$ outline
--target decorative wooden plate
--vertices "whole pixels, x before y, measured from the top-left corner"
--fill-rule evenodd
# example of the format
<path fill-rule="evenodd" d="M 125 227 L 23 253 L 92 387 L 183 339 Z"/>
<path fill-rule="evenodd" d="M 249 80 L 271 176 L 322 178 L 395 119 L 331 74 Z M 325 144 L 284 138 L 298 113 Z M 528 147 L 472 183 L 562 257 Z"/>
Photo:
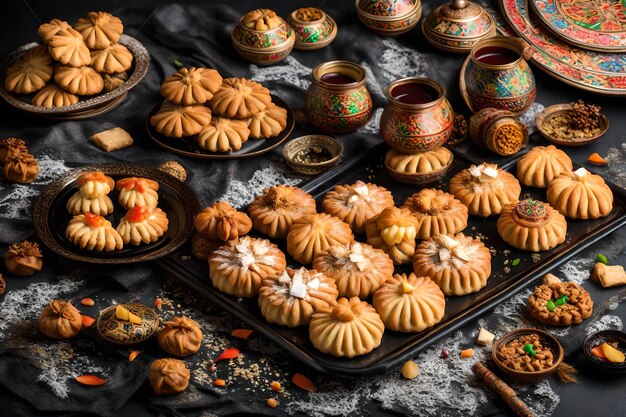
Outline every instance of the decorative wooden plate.
<path fill-rule="evenodd" d="M 123 307 L 140 318 L 142 322 L 141 324 L 136 324 L 119 320 L 116 316 L 116 309 L 117 305 L 110 306 L 103 310 L 99 316 L 96 323 L 96 329 L 99 337 L 108 342 L 119 345 L 131 345 L 143 342 L 155 335 L 159 327 L 159 317 L 156 311 L 142 304 L 136 303 L 120 304 Z"/>
<path fill-rule="evenodd" d="M 536 116 L 536 123 L 539 134 L 556 146 L 577 147 L 588 145 L 598 139 L 608 131 L 609 125 L 609 119 L 604 115 L 602 115 L 602 128 L 600 132 L 592 136 L 581 138 L 566 138 L 560 139 L 546 132 L 543 125 L 546 120 L 559 114 L 572 111 L 574 103 L 568 103 L 564 104 L 558 104 L 547 107 L 541 113 Z"/>

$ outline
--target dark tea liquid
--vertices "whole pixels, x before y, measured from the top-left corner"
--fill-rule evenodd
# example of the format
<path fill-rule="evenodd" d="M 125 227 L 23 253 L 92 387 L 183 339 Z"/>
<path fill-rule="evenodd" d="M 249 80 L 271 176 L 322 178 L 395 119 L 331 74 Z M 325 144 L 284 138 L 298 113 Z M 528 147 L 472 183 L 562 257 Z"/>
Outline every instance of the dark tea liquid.
<path fill-rule="evenodd" d="M 390 95 L 397 101 L 407 104 L 424 104 L 432 102 L 438 98 L 438 93 L 436 89 L 426 84 L 419 83 L 413 82 L 415 83 L 407 83 L 399 85 L 393 88 Z"/>
<path fill-rule="evenodd" d="M 322 81 L 331 84 L 349 84 L 357 81 L 348 75 L 336 72 L 331 72 L 322 75 L 321 78 Z"/>
<path fill-rule="evenodd" d="M 516 61 L 521 55 L 509 49 L 501 47 L 488 46 L 480 49 L 476 52 L 474 56 L 478 61 L 488 65 L 504 65 L 509 64 Z"/>

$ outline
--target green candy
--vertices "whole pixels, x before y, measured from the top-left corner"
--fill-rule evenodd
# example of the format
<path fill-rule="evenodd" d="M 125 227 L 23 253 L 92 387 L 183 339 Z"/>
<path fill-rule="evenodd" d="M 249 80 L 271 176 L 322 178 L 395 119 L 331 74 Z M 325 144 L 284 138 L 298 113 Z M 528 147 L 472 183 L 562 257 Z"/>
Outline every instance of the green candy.
<path fill-rule="evenodd" d="M 547 309 L 551 312 L 555 310 L 556 306 L 554 301 L 550 300 L 549 300 L 546 305 Z"/>
<path fill-rule="evenodd" d="M 520 258 L 517 258 L 512 261 L 512 266 L 516 266 L 519 265 L 520 261 Z"/>
<path fill-rule="evenodd" d="M 535 353 L 533 344 L 527 343 L 529 344 L 525 344 L 523 348 L 524 352 L 526 352 L 531 357 L 536 355 L 536 351 Z"/>
<path fill-rule="evenodd" d="M 603 263 L 607 265 L 608 265 L 608 260 L 605 255 L 599 253 L 599 254 L 596 255 L 596 261 L 599 262 Z"/>
<path fill-rule="evenodd" d="M 561 306 L 567 303 L 568 297 L 565 295 L 562 296 L 555 300 L 554 305 L 559 306 Z"/>

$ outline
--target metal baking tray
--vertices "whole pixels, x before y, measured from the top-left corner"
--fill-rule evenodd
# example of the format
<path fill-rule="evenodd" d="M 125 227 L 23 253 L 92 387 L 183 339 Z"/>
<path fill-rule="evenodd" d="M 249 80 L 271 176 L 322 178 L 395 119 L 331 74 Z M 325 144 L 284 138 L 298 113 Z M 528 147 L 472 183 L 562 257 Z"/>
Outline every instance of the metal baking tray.
<path fill-rule="evenodd" d="M 486 286 L 477 293 L 458 297 L 446 297 L 446 313 L 441 322 L 435 326 L 420 333 L 408 334 L 386 330 L 381 345 L 369 354 L 351 359 L 339 358 L 319 352 L 308 340 L 308 327 L 292 329 L 268 323 L 263 318 L 257 304 L 257 299 L 240 299 L 225 294 L 213 287 L 209 279 L 208 264 L 192 257 L 189 245 L 174 255 L 157 260 L 158 264 L 189 286 L 283 348 L 290 355 L 317 371 L 349 375 L 371 374 L 387 370 L 414 356 L 421 351 L 509 298 L 530 284 L 540 279 L 548 270 L 556 267 L 626 223 L 626 191 L 608 182 L 614 194 L 614 208 L 609 215 L 601 219 L 582 221 L 568 220 L 568 231 L 566 241 L 552 250 L 533 255 L 529 252 L 520 251 L 506 244 L 497 233 L 495 215 L 485 220 L 471 215 L 464 233 L 474 236 L 480 235 L 487 246 L 496 250 L 495 256 L 492 250 L 492 274 Z M 374 183 L 385 187 L 392 192 L 396 205 L 401 205 L 407 197 L 418 191 L 421 187 L 400 183 L 391 178 L 385 170 L 383 159 L 387 149 L 385 144 L 373 148 L 354 160 L 339 166 L 299 186 L 313 195 L 319 203 L 326 192 L 338 184 L 354 183 L 357 179 Z M 453 165 L 445 178 L 440 182 L 429 186 L 447 190 L 448 181 L 452 176 L 473 163 L 462 155 L 456 154 Z M 522 195 L 545 201 L 545 190 L 522 188 Z M 397 273 L 412 272 L 411 264 L 395 268 Z M 515 160 L 502 167 L 515 174 Z M 274 240 L 284 250 L 285 240 Z M 512 261 L 520 258 L 519 264 L 512 266 Z M 365 236 L 357 236 L 357 240 L 365 241 Z"/>

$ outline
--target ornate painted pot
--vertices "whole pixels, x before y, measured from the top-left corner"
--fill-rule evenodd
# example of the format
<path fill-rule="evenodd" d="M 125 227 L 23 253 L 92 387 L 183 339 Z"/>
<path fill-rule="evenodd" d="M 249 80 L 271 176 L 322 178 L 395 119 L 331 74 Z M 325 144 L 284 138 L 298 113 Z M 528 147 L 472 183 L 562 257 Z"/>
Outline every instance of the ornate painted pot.
<path fill-rule="evenodd" d="M 534 101 L 536 96 L 536 86 L 534 76 L 525 58 L 529 52 L 529 46 L 520 39 L 501 37 L 497 37 L 489 39 L 484 39 L 476 43 L 470 53 L 470 58 L 466 70 L 461 76 L 461 91 L 465 90 L 468 99 L 474 112 L 487 108 L 494 108 L 508 110 L 514 113 L 520 113 L 527 109 Z"/>
<path fill-rule="evenodd" d="M 356 0 L 355 3 L 359 20 L 370 29 L 376 33 L 382 35 L 395 36 L 400 35 L 408 31 L 417 25 L 422 14 L 422 9 L 421 0 Z"/>
<path fill-rule="evenodd" d="M 254 63 L 261 65 L 270 65 L 278 62 L 286 58 L 293 49 L 296 38 L 296 34 L 289 24 L 281 19 L 281 24 L 275 28 L 263 31 L 259 31 L 245 27 L 241 21 L 233 30 L 231 34 L 231 38 L 233 45 L 238 53 L 245 58 Z"/>
<path fill-rule="evenodd" d="M 349 61 L 330 61 L 321 64 L 314 68 L 312 74 L 312 83 L 307 92 L 305 103 L 305 112 L 310 122 L 324 131 L 335 133 L 347 132 L 355 130 L 369 121 L 372 113 L 372 100 L 370 94 L 365 85 L 366 77 L 364 68 L 357 64 Z"/>
<path fill-rule="evenodd" d="M 381 117 L 380 130 L 384 140 L 389 146 L 398 151 L 406 153 L 412 153 L 431 150 L 441 146 L 447 141 L 452 132 L 454 121 L 454 115 L 451 105 L 445 97 L 445 89 L 434 81 L 425 78 L 413 77 L 394 81 L 387 88 L 388 103 Z"/>
<path fill-rule="evenodd" d="M 516 118 L 514 113 L 505 110 L 490 108 L 486 108 L 481 110 L 472 116 L 469 121 L 469 134 L 472 141 L 478 145 L 487 149 L 496 154 L 503 156 L 510 156 L 523 150 L 528 142 L 528 128 Z"/>
<path fill-rule="evenodd" d="M 337 34 L 337 26 L 335 22 L 331 17 L 321 10 L 313 7 L 299 8 L 290 14 L 290 23 L 296 35 L 294 49 L 307 50 L 320 49 L 331 43 L 335 38 Z"/>

